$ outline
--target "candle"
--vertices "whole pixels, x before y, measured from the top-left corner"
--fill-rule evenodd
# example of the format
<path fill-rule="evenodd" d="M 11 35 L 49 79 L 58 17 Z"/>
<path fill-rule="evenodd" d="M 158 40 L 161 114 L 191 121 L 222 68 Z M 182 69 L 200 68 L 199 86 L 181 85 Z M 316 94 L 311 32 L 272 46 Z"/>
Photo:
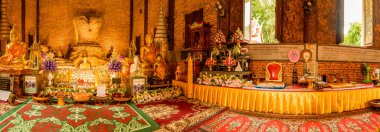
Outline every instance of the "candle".
<path fill-rule="evenodd" d="M 229 58 L 231 58 L 231 50 L 227 51 L 229 52 Z"/>
<path fill-rule="evenodd" d="M 213 53 L 211 51 L 211 60 L 213 57 Z"/>

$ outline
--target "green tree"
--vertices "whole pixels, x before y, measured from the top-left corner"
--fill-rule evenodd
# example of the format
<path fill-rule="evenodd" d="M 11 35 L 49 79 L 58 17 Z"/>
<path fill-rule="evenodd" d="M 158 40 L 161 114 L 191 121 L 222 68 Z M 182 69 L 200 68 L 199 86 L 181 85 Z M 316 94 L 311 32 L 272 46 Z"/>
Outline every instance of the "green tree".
<path fill-rule="evenodd" d="M 356 46 L 360 46 L 361 44 L 361 34 L 362 24 L 358 22 L 353 22 L 355 23 L 350 23 L 350 27 L 348 32 L 344 37 L 344 44 L 347 45 Z"/>
<path fill-rule="evenodd" d="M 275 7 L 276 3 L 274 2 L 277 0 L 251 0 L 251 6 L 252 18 L 257 19 L 259 19 L 259 23 L 262 27 L 263 38 L 263 42 L 267 43 L 271 43 L 276 42 L 278 41 L 275 39 L 275 16 L 276 18 L 275 11 Z"/>

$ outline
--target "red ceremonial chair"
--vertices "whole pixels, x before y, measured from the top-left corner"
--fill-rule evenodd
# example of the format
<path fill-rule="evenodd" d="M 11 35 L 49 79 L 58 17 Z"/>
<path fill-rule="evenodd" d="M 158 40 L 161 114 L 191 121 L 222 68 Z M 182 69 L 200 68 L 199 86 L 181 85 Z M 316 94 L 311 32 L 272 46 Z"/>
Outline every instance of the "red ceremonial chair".
<path fill-rule="evenodd" d="M 271 81 L 282 82 L 282 67 L 281 63 L 273 62 L 269 63 L 268 63 L 266 67 L 266 78 L 265 76 L 266 81 Z"/>

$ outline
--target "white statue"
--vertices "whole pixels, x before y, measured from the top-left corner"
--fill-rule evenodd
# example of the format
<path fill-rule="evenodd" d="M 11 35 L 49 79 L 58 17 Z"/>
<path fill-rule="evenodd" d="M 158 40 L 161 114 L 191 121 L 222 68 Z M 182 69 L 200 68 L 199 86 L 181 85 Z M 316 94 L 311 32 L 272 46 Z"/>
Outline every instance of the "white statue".
<path fill-rule="evenodd" d="M 131 63 L 130 72 L 131 76 L 141 75 L 141 67 L 140 69 L 141 64 L 138 56 L 134 56 L 134 61 L 133 59 L 134 63 L 132 65 Z"/>
<path fill-rule="evenodd" d="M 262 37 L 262 27 L 259 23 L 259 19 L 257 18 L 258 19 L 253 18 L 255 19 L 251 20 L 251 39 L 250 37 L 251 42 L 256 43 L 261 43 L 263 42 Z"/>
<path fill-rule="evenodd" d="M 240 62 L 238 62 L 237 67 L 236 66 L 235 71 L 243 71 L 241 66 Z"/>
<path fill-rule="evenodd" d="M 99 34 L 99 31 L 102 25 L 102 20 L 101 18 L 93 17 L 88 18 L 85 16 L 79 16 L 81 17 L 77 17 L 74 21 L 75 29 L 76 27 L 77 41 L 79 43 L 92 43 L 96 42 Z"/>

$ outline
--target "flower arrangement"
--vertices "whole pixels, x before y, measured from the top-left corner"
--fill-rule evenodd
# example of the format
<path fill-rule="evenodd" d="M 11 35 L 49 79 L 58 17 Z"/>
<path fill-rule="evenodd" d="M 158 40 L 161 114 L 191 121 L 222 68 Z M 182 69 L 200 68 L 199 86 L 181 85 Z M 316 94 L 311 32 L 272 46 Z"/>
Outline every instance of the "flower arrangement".
<path fill-rule="evenodd" d="M 214 43 L 219 44 L 220 49 L 221 48 L 221 44 L 224 43 L 226 43 L 226 38 L 222 31 L 220 30 L 219 29 L 215 37 L 214 42 Z"/>
<path fill-rule="evenodd" d="M 238 27 L 232 37 L 231 40 L 232 43 L 236 43 L 240 48 L 240 43 L 243 42 L 244 42 L 244 38 L 242 32 L 239 27 Z"/>
<path fill-rule="evenodd" d="M 240 55 L 241 53 L 241 48 L 239 46 L 235 45 L 232 50 L 232 53 L 235 55 Z"/>
<path fill-rule="evenodd" d="M 236 65 L 236 61 L 231 57 L 228 57 L 225 61 L 224 65 L 228 67 L 228 71 L 231 71 L 231 67 Z"/>
<path fill-rule="evenodd" d="M 169 88 L 153 90 L 148 90 L 141 92 L 137 92 L 133 98 L 132 97 L 132 102 L 133 102 L 137 104 L 142 104 L 155 101 L 165 100 L 165 99 L 177 97 L 181 95 L 182 93 L 182 89 L 178 87 L 172 87 L 174 88 Z"/>
<path fill-rule="evenodd" d="M 120 61 L 116 60 L 111 60 L 109 64 L 108 65 L 108 70 L 112 71 L 113 72 L 120 72 L 122 69 L 122 63 Z"/>
<path fill-rule="evenodd" d="M 219 86 L 236 87 L 242 87 L 244 82 L 247 82 L 244 80 L 240 79 L 240 78 L 233 75 L 225 75 L 227 74 L 221 75 L 217 74 L 215 75 L 206 73 L 208 72 L 203 73 L 203 71 L 197 79 L 198 84 L 208 85 L 213 86 Z"/>
<path fill-rule="evenodd" d="M 216 65 L 217 63 L 215 59 L 209 58 L 208 58 L 205 63 L 205 65 L 211 67 Z"/>
<path fill-rule="evenodd" d="M 219 48 L 218 50 L 215 46 L 212 50 L 211 54 L 216 55 L 216 56 L 220 55 Z"/>
<path fill-rule="evenodd" d="M 46 59 L 43 64 L 42 67 L 43 70 L 46 71 L 52 72 L 57 70 L 57 66 L 56 62 L 52 59 Z"/>
<path fill-rule="evenodd" d="M 46 58 L 43 63 L 42 68 L 43 71 L 53 72 L 57 70 L 57 65 L 54 59 L 54 54 L 52 53 L 48 53 L 46 56 Z"/>

